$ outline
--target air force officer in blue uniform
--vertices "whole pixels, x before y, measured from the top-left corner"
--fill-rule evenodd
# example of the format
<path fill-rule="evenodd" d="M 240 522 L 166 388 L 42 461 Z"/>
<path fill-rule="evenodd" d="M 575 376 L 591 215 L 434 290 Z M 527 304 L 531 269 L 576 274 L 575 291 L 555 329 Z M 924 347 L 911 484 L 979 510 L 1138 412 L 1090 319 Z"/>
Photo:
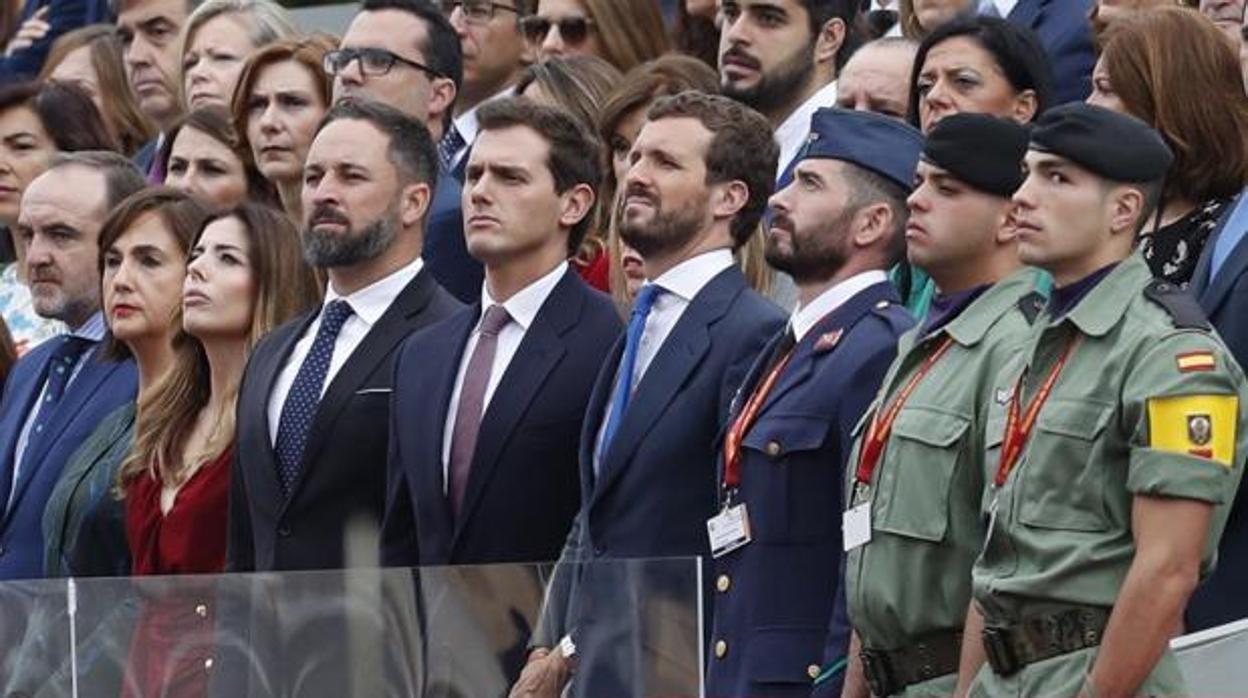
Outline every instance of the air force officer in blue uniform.
<path fill-rule="evenodd" d="M 810 137 L 798 160 L 793 182 L 771 198 L 772 215 L 766 239 L 767 263 L 795 278 L 800 300 L 785 330 L 775 336 L 756 362 L 734 400 L 719 458 L 722 516 L 748 520 L 748 537 L 730 537 L 714 555 L 713 630 L 708 661 L 707 696 L 808 696 L 820 674 L 840 571 L 842 480 L 854 430 L 894 358 L 898 337 L 914 324 L 885 274 L 904 252 L 905 201 L 922 147 L 922 134 L 902 122 L 867 112 L 820 108 L 813 117 Z"/>

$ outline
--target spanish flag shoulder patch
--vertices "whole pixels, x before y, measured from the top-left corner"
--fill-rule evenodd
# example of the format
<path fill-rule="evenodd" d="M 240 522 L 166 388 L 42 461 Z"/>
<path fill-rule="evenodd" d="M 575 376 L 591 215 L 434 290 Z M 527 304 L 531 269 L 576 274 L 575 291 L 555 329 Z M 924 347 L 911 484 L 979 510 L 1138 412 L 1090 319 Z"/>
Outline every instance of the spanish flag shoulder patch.
<path fill-rule="evenodd" d="M 1182 373 L 1210 371 L 1216 370 L 1216 360 L 1212 351 L 1196 351 L 1176 355 L 1176 359 L 1178 370 Z"/>

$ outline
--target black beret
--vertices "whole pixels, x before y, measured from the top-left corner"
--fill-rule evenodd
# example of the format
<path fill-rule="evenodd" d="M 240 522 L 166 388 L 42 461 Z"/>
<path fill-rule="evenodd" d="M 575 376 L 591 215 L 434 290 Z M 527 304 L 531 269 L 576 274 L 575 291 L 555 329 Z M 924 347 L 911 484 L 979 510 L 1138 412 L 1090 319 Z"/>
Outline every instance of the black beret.
<path fill-rule="evenodd" d="M 1049 110 L 1036 121 L 1031 134 L 1031 149 L 1055 154 L 1070 160 L 1099 176 L 1112 181 L 1130 183 L 1150 183 L 1162 180 L 1173 161 L 1173 154 L 1157 131 L 1135 117 L 1084 103 L 1070 103 Z"/>
<path fill-rule="evenodd" d="M 842 160 L 870 170 L 894 182 L 906 191 L 913 189 L 914 174 L 923 142 L 923 136 L 917 129 L 901 121 L 870 112 L 831 108 L 819 108 L 812 117 L 810 136 L 797 159 L 822 158 Z"/>
<path fill-rule="evenodd" d="M 971 187 L 1001 197 L 1010 197 L 1023 183 L 1022 162 L 1028 146 L 1028 133 L 1026 128 L 1016 122 L 983 114 L 959 113 L 941 119 L 928 134 L 923 156 L 925 160 L 946 170 Z"/>

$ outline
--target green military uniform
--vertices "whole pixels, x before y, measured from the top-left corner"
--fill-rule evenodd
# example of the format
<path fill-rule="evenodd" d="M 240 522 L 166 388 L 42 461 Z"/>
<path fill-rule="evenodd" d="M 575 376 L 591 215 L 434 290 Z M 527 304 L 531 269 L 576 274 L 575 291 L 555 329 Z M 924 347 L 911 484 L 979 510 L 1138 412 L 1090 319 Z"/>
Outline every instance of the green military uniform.
<path fill-rule="evenodd" d="M 998 467 L 1008 407 L 1020 375 L 1025 375 L 1018 404 L 1027 406 L 1049 375 L 1058 375 L 1003 486 L 991 489 L 985 503 L 991 518 L 989 534 L 973 572 L 974 596 L 989 628 L 1034 629 L 1027 642 L 1041 646 L 1047 628 L 1064 628 L 1062 638 L 1049 633 L 1050 640 L 1075 650 L 1028 664 L 1005 678 L 986 665 L 977 676 L 972 695 L 990 696 L 1075 695 L 1092 667 L 1098 640 L 1135 555 L 1131 521 L 1133 497 L 1143 495 L 1196 499 L 1216 505 L 1213 523 L 1205 546 L 1202 571 L 1207 573 L 1242 472 L 1248 433 L 1241 404 L 1246 393 L 1244 374 L 1190 299 L 1168 284 L 1153 281 L 1144 259 L 1135 254 L 1115 267 L 1060 319 L 1042 316 L 1028 350 L 1002 371 L 991 408 L 986 477 L 992 482 Z M 1172 655 L 1167 651 L 1140 690 L 1140 694 L 1173 696 L 1185 692 L 1182 676 Z M 1067 346 L 1073 346 L 1060 373 L 1053 370 Z M 994 653 L 986 634 L 985 650 Z"/>
<path fill-rule="evenodd" d="M 895 650 L 910 647 L 935 633 L 943 633 L 956 661 L 958 644 L 948 637 L 961 630 L 970 600 L 970 569 L 986 533 L 980 511 L 985 482 L 981 463 L 986 406 L 991 401 L 993 380 L 1005 363 L 1021 351 L 1030 335 L 1030 325 L 1044 300 L 1034 290 L 1036 271 L 1028 267 L 989 288 L 946 325 L 924 336 L 922 326 L 902 336 L 898 358 L 890 368 L 873 408 L 855 430 L 856 444 L 846 468 L 852 507 L 871 500 L 871 541 L 850 550 L 846 560 L 846 587 L 849 616 L 865 650 Z M 945 338 L 953 338 L 949 350 L 934 363 L 902 405 L 868 487 L 855 487 L 856 471 L 871 413 L 892 404 Z M 910 686 L 905 695 L 950 695 L 956 679 L 956 670 Z"/>

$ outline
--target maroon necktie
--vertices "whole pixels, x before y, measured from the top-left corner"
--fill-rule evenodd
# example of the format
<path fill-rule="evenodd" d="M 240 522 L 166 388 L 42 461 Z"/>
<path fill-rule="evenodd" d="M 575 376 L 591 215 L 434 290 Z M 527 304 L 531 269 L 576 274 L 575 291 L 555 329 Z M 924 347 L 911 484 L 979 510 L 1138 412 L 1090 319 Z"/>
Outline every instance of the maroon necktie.
<path fill-rule="evenodd" d="M 479 328 L 479 335 L 465 372 L 457 406 L 450 452 L 449 475 L 450 479 L 448 491 L 453 515 L 458 518 L 462 506 L 484 409 L 485 397 L 491 374 L 497 347 L 498 333 L 511 321 L 511 317 L 501 305 L 491 305 L 485 312 Z"/>

